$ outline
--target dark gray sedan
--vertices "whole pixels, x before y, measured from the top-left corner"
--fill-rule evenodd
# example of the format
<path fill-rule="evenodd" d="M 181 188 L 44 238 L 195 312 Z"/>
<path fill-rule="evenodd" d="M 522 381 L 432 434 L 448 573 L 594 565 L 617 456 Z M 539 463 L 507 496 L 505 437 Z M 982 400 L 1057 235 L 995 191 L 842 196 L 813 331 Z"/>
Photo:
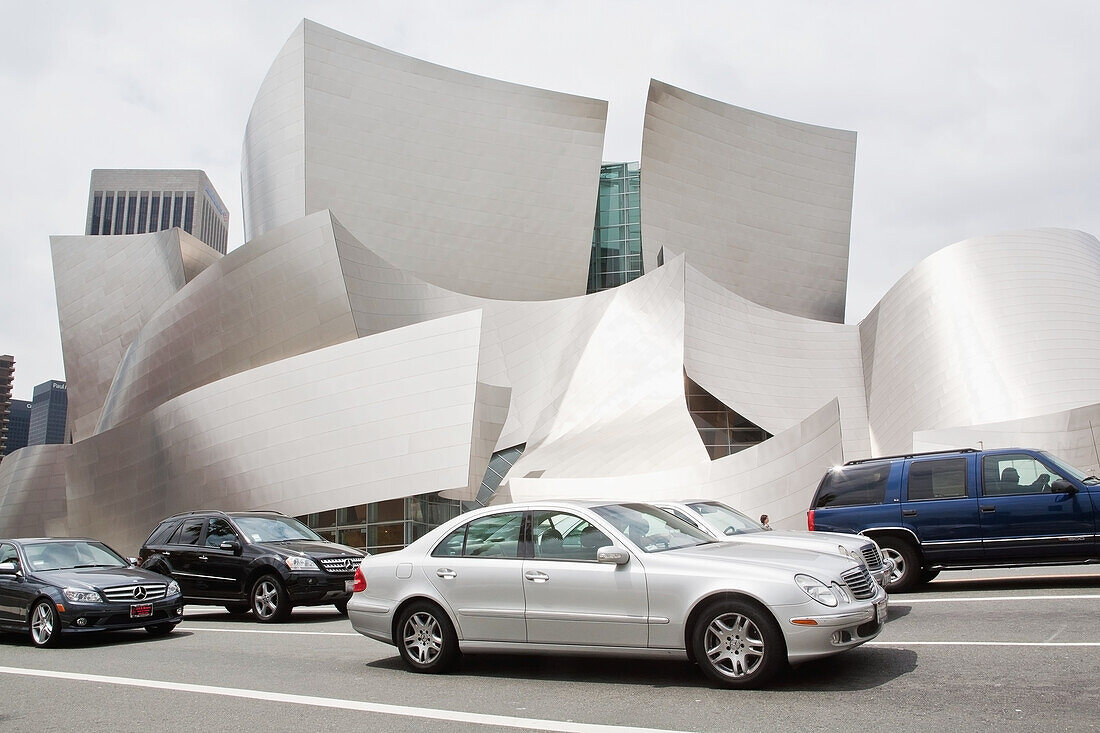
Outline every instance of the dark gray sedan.
<path fill-rule="evenodd" d="M 105 544 L 86 538 L 36 538 L 32 539 L 0 539 L 0 630 L 27 632 L 36 647 L 54 646 L 62 634 L 136 628 L 144 628 L 154 636 L 167 635 L 182 620 L 183 606 L 178 583 L 158 574 L 135 567 Z"/>

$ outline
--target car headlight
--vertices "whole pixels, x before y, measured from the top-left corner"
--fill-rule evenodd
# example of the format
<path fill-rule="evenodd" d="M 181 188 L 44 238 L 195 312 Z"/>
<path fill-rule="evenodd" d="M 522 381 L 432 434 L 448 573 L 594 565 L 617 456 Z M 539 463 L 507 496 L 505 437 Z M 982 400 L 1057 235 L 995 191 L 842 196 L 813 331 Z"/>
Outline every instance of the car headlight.
<path fill-rule="evenodd" d="M 794 579 L 796 583 L 810 598 L 822 604 L 833 608 L 839 604 L 836 596 L 830 587 L 818 580 L 810 576 L 802 574 L 797 574 Z"/>
<path fill-rule="evenodd" d="M 296 556 L 286 557 L 285 562 L 290 571 L 319 571 L 317 564 L 311 559 L 304 557 Z"/>
<path fill-rule="evenodd" d="M 102 603 L 103 599 L 97 591 L 74 588 L 64 588 L 63 594 L 67 600 L 76 603 Z"/>
<path fill-rule="evenodd" d="M 169 582 L 166 591 L 166 596 L 176 595 L 182 593 L 179 584 L 173 580 Z"/>

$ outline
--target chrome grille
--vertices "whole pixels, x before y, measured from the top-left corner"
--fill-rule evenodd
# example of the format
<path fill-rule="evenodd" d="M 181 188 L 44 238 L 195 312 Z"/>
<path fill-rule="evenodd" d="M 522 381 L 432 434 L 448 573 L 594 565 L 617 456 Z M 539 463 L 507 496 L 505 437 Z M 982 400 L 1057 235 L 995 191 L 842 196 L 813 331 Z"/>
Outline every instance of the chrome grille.
<path fill-rule="evenodd" d="M 360 557 L 335 557 L 333 558 L 323 558 L 319 560 L 322 567 L 326 572 L 338 574 L 353 574 L 361 561 Z"/>
<path fill-rule="evenodd" d="M 881 569 L 883 566 L 882 556 L 880 551 L 874 543 L 868 543 L 861 548 L 861 553 L 865 563 L 871 572 L 875 572 Z"/>
<path fill-rule="evenodd" d="M 134 602 L 148 601 L 161 599 L 166 596 L 167 583 L 145 583 L 107 588 L 103 589 L 103 595 L 108 601 L 123 602 L 127 601 Z"/>
<path fill-rule="evenodd" d="M 842 579 L 851 591 L 853 595 L 856 599 L 869 599 L 875 596 L 875 583 L 866 568 L 861 566 L 845 572 L 840 575 Z"/>

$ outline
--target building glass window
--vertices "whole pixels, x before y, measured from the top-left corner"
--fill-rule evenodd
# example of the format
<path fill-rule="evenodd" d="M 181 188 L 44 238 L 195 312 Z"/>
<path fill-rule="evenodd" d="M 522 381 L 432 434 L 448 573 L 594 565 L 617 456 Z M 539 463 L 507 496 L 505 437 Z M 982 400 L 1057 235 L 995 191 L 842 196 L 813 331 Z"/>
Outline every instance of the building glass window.
<path fill-rule="evenodd" d="M 180 227 L 182 222 L 183 204 L 183 198 L 182 193 L 175 193 L 173 201 L 173 209 L 172 228 Z"/>
<path fill-rule="evenodd" d="M 125 197 L 125 192 L 119 192 L 116 196 L 116 203 L 114 217 L 114 223 L 113 234 L 121 234 L 123 231 L 125 207 L 126 200 Z"/>
<path fill-rule="evenodd" d="M 193 192 L 186 195 L 186 207 L 183 224 L 183 227 L 186 232 L 191 233 L 193 229 L 194 205 L 195 201 Z"/>
<path fill-rule="evenodd" d="M 137 233 L 141 234 L 146 232 L 146 226 L 148 215 L 149 196 L 147 192 L 141 192 L 139 210 L 137 221 Z"/>
<path fill-rule="evenodd" d="M 127 198 L 126 225 L 125 232 L 127 234 L 131 234 L 135 233 L 136 214 L 136 204 L 137 198 L 136 193 L 130 192 Z"/>
<path fill-rule="evenodd" d="M 715 460 L 754 446 L 773 436 L 769 433 L 728 407 L 688 377 L 685 372 L 685 393 L 688 409 L 711 459 Z"/>
<path fill-rule="evenodd" d="M 160 230 L 166 230 L 170 228 L 171 202 L 171 192 L 164 192 L 162 206 L 163 206 L 161 218 Z"/>
<path fill-rule="evenodd" d="M 103 214 L 103 226 L 100 234 L 111 234 L 111 229 L 112 217 L 114 198 L 112 194 L 107 194 L 105 197 L 105 202 Z"/>
<path fill-rule="evenodd" d="M 94 235 L 100 235 L 102 197 L 102 193 L 96 192 L 93 197 L 92 214 L 90 233 Z"/>
<path fill-rule="evenodd" d="M 588 287 L 587 292 L 591 293 L 619 286 L 640 277 L 642 273 L 642 251 L 640 225 L 640 167 L 638 163 L 612 163 L 601 166 L 597 204 L 593 234 Z"/>
<path fill-rule="evenodd" d="M 158 230 L 158 226 L 160 211 L 160 204 L 161 200 L 158 192 L 154 192 L 151 196 L 150 213 L 148 231 L 152 232 Z"/>
<path fill-rule="evenodd" d="M 462 502 L 443 498 L 435 493 L 339 508 L 298 517 L 302 522 L 327 539 L 367 551 L 373 554 L 400 549 L 437 526 L 459 515 L 467 507 Z"/>

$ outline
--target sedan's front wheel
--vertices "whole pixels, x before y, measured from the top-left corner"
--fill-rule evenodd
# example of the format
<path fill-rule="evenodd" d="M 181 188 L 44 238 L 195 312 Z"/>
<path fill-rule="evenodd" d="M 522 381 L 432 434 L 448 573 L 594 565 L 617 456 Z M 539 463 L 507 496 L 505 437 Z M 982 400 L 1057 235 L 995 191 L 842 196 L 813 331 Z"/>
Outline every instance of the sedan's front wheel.
<path fill-rule="evenodd" d="M 409 667 L 416 671 L 431 673 L 437 673 L 445 671 L 453 665 L 459 654 L 457 635 L 446 613 L 434 604 L 423 602 L 412 604 L 401 614 L 397 628 L 398 632 L 397 644 L 401 657 Z"/>
<path fill-rule="evenodd" d="M 712 604 L 698 618 L 692 633 L 692 642 L 695 659 L 707 676 L 722 686 L 733 688 L 755 688 L 767 684 L 786 664 L 786 649 L 782 633 L 771 615 L 754 605 L 744 601 L 728 600 Z"/>
<path fill-rule="evenodd" d="M 30 620 L 30 635 L 33 645 L 42 648 L 56 646 L 60 637 L 60 621 L 54 605 L 49 600 L 41 600 L 33 608 Z"/>

